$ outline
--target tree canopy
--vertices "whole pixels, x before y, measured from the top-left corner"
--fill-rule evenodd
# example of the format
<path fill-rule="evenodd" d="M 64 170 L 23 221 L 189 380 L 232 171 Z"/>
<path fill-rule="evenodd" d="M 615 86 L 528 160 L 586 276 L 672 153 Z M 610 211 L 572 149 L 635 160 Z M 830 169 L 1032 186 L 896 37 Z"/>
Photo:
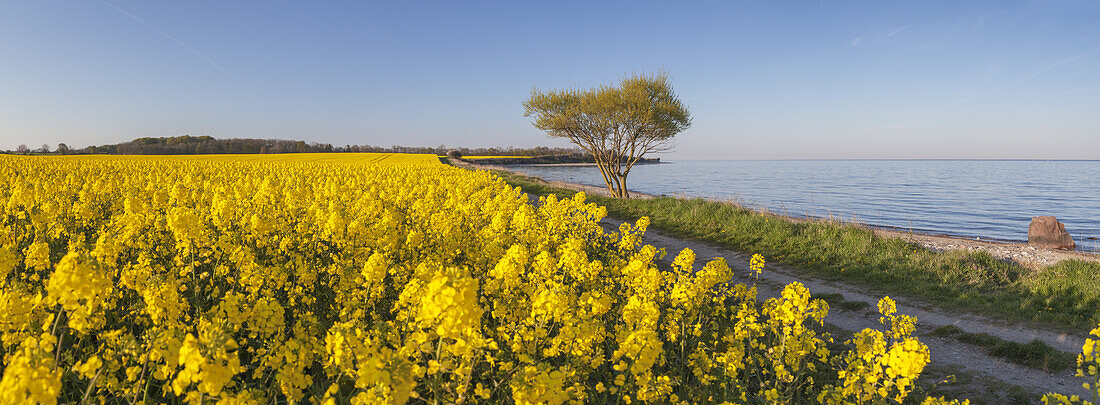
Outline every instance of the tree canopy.
<path fill-rule="evenodd" d="M 691 126 L 691 117 L 687 107 L 675 94 L 667 73 L 637 74 L 622 79 L 617 86 L 602 86 L 595 88 L 540 91 L 536 88 L 524 104 L 526 117 L 533 117 L 534 126 L 544 131 L 551 137 L 566 138 L 593 156 L 610 192 L 617 197 L 628 197 L 626 178 L 633 166 L 648 153 L 671 150 L 673 137 Z"/>

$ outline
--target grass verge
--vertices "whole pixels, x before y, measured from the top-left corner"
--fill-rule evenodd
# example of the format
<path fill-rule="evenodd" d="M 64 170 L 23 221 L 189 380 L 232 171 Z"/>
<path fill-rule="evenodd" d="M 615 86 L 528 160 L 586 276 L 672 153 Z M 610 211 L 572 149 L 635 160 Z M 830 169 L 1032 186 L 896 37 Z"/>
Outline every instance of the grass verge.
<path fill-rule="evenodd" d="M 1032 270 L 1011 262 L 998 259 L 984 252 L 960 251 L 934 252 L 896 238 L 883 238 L 864 228 L 847 224 L 825 221 L 795 221 L 743 208 L 733 204 L 698 198 L 687 199 L 664 197 L 649 199 L 619 199 L 590 195 L 589 200 L 607 207 L 609 215 L 622 219 L 651 218 L 651 226 L 674 235 L 702 240 L 740 251 L 763 254 L 769 262 L 778 262 L 811 272 L 815 276 L 867 287 L 884 294 L 897 294 L 920 299 L 941 307 L 977 313 L 1013 321 L 1029 321 L 1068 331 L 1084 331 L 1096 326 L 1100 319 L 1100 264 L 1074 260 L 1064 261 L 1041 270 Z M 495 172 L 510 184 L 532 194 L 570 196 L 577 191 L 552 187 L 541 180 L 506 172 Z"/>
<path fill-rule="evenodd" d="M 864 301 L 852 301 L 846 300 L 842 294 L 836 293 L 830 293 L 828 294 L 813 294 L 812 298 L 817 299 L 821 299 L 827 302 L 830 308 L 837 308 L 849 311 L 858 311 L 866 309 L 872 309 L 872 306 L 868 303 Z"/>
<path fill-rule="evenodd" d="M 1053 373 L 1059 373 L 1073 369 L 1076 364 L 1076 356 L 1061 351 L 1042 341 L 1034 340 L 1028 343 L 1022 343 L 1007 341 L 998 337 L 984 333 L 969 333 L 953 325 L 946 325 L 933 330 L 930 335 L 939 337 L 955 339 L 961 342 L 985 348 L 989 355 L 1002 358 L 1010 362 L 1024 366 Z M 842 294 L 835 293 L 815 294 L 812 298 L 825 300 L 831 308 L 837 308 L 850 311 L 872 310 L 871 305 L 864 301 L 847 301 Z"/>
<path fill-rule="evenodd" d="M 930 334 L 934 336 L 952 338 L 965 343 L 985 348 L 989 355 L 1005 359 L 1013 363 L 1053 373 L 1059 373 L 1072 369 L 1076 366 L 1076 356 L 1060 351 L 1041 341 L 1035 340 L 1028 343 L 1011 342 L 985 333 L 968 333 L 952 325 L 946 325 L 936 329 Z"/>

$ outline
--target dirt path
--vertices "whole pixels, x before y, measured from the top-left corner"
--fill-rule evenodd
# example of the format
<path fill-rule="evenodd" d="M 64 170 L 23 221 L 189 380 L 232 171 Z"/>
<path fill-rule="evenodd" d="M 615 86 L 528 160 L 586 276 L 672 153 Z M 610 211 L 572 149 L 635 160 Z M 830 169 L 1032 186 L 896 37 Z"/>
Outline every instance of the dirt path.
<path fill-rule="evenodd" d="M 927 335 L 935 328 L 946 325 L 954 325 L 965 331 L 975 333 L 983 332 L 1007 340 L 1025 343 L 1036 338 L 1068 353 L 1079 353 L 1084 337 L 1004 324 L 968 314 L 951 314 L 899 297 L 892 297 L 898 302 L 898 312 L 918 318 L 917 336 L 930 348 L 933 364 L 961 369 L 991 379 L 1018 386 L 1036 394 L 1054 391 L 1067 394 L 1087 394 L 1081 386 L 1082 380 L 1072 376 L 1072 371 L 1067 371 L 1062 375 L 1054 375 L 1038 370 L 1017 365 L 987 354 L 980 348 L 950 339 L 939 338 Z M 848 301 L 863 301 L 875 309 L 881 295 L 867 292 L 855 287 L 812 278 L 786 267 L 769 265 L 756 282 L 761 298 L 776 297 L 785 285 L 795 281 L 802 283 L 814 294 L 840 293 Z M 671 237 L 650 229 L 643 238 L 644 243 L 666 248 L 671 256 L 685 248 L 692 248 L 701 262 L 720 257 L 725 258 L 738 277 L 738 282 L 751 283 L 748 259 L 744 254 L 703 242 Z M 880 328 L 878 321 L 879 315 L 874 309 L 853 311 L 831 308 L 825 322 L 843 330 L 853 332 L 868 328 Z M 622 220 L 606 219 L 602 223 L 610 229 L 617 229 Z"/>
<path fill-rule="evenodd" d="M 1051 392 L 1085 395 L 1089 393 L 1081 386 L 1083 379 L 1073 377 L 1073 370 L 1068 370 L 1056 375 L 1039 370 L 1017 365 L 987 354 L 982 348 L 960 342 L 952 338 L 941 338 L 928 335 L 933 329 L 951 324 L 966 332 L 985 333 L 1010 341 L 1025 343 L 1038 339 L 1064 352 L 1076 355 L 1084 342 L 1084 335 L 1073 335 L 1003 322 L 972 314 L 948 312 L 928 303 L 902 297 L 892 297 L 898 303 L 898 312 L 916 317 L 918 321 L 915 334 L 930 348 L 933 367 L 943 370 L 961 370 L 976 376 L 976 381 L 996 388 L 996 381 L 1020 387 L 1032 394 Z M 843 331 L 854 332 L 867 328 L 879 328 L 877 303 L 883 294 L 841 283 L 813 278 L 796 269 L 769 264 L 758 280 L 750 276 L 748 258 L 745 254 L 706 242 L 675 237 L 650 229 L 643 238 L 644 242 L 666 250 L 673 256 L 682 249 L 689 248 L 695 252 L 700 263 L 720 257 L 725 259 L 738 276 L 737 282 L 751 283 L 755 281 L 761 298 L 777 297 L 783 286 L 796 281 L 802 283 L 814 294 L 841 294 L 846 301 L 860 301 L 869 304 L 869 310 L 846 310 L 832 307 L 825 323 Z M 597 187 L 561 182 L 548 182 L 551 186 L 582 191 L 592 194 L 607 195 L 606 190 Z M 600 222 L 609 230 L 617 230 L 623 220 L 608 218 Z M 917 243 L 945 245 L 944 238 L 928 236 Z M 958 247 L 969 248 L 986 242 L 959 243 Z M 633 198 L 654 198 L 650 195 L 633 193 Z M 475 169 L 491 168 L 474 165 L 463 165 Z M 996 399 L 987 398 L 986 402 L 997 403 Z M 509 170 L 505 166 L 490 169 Z M 536 202 L 538 197 L 531 195 L 532 200 Z M 882 235 L 898 237 L 906 235 Z"/>
<path fill-rule="evenodd" d="M 1078 354 L 1084 342 L 1084 337 L 1008 324 L 971 314 L 948 313 L 931 305 L 902 297 L 893 297 L 897 303 L 898 312 L 916 317 L 918 322 L 915 334 L 930 348 L 933 366 L 940 369 L 961 370 L 977 376 L 988 385 L 991 380 L 1021 387 L 1034 396 L 1049 392 L 1085 395 L 1089 393 L 1080 385 L 1084 380 L 1074 377 L 1071 369 L 1057 375 L 1011 363 L 985 353 L 982 348 L 960 342 L 954 339 L 929 336 L 930 331 L 941 326 L 952 325 L 970 333 L 986 333 L 1006 340 L 1026 343 L 1034 339 L 1039 339 L 1064 352 Z M 758 280 L 749 276 L 749 260 L 745 254 L 706 242 L 675 237 L 650 229 L 643 238 L 643 242 L 666 250 L 673 256 L 682 249 L 689 248 L 696 252 L 699 264 L 717 257 L 724 258 L 737 275 L 737 282 L 750 283 L 755 281 L 761 298 L 777 297 L 784 286 L 794 281 L 801 282 L 814 294 L 842 294 L 845 300 L 866 302 L 871 309 L 854 311 L 831 308 L 825 322 L 848 333 L 870 328 L 880 328 L 879 315 L 874 309 L 882 295 L 849 285 L 809 277 L 795 269 L 770 264 Z M 601 223 L 608 231 L 615 231 L 625 221 L 606 217 Z M 586 185 L 581 191 L 598 193 L 604 191 Z M 533 202 L 537 202 L 537 196 L 529 195 Z M 556 186 L 569 185 L 550 183 Z"/>

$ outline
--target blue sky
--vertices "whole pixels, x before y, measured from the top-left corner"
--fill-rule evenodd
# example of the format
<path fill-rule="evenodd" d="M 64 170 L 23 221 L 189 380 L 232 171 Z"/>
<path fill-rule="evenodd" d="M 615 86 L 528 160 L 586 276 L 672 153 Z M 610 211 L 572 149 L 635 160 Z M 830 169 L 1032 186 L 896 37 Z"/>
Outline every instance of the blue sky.
<path fill-rule="evenodd" d="M 610 83 L 631 72 L 666 71 L 694 115 L 694 126 L 679 136 L 678 148 L 665 159 L 869 158 L 1100 158 L 1100 2 L 929 1 L 925 2 L 664 2 L 499 2 L 368 3 L 346 2 L 73 0 L 75 1 L 0 1 L 0 149 L 64 142 L 74 147 L 119 142 L 142 136 L 201 135 L 293 139 L 339 144 L 485 146 L 567 145 L 547 138 L 523 117 L 521 104 L 533 88 L 589 87 Z"/>

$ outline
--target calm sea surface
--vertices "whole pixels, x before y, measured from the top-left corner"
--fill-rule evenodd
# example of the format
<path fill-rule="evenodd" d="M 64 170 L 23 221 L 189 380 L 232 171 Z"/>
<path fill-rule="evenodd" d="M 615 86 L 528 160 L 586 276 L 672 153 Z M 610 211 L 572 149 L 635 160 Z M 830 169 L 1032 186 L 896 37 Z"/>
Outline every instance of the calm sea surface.
<path fill-rule="evenodd" d="M 1031 216 L 1051 215 L 1063 222 L 1081 250 L 1100 251 L 1100 161 L 890 160 L 786 160 L 781 161 L 676 161 L 660 164 L 635 166 L 628 179 L 630 189 L 649 194 L 683 195 L 735 200 L 745 205 L 791 216 L 834 217 L 879 226 L 896 227 L 912 231 L 1025 242 Z M 596 167 L 518 166 L 517 170 L 547 179 L 604 186 Z"/>

